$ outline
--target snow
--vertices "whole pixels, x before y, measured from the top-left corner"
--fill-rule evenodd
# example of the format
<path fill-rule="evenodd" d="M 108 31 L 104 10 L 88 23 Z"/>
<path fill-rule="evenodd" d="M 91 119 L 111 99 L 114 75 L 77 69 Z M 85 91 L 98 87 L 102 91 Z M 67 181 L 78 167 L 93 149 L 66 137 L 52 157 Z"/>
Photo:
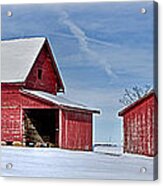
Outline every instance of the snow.
<path fill-rule="evenodd" d="M 118 156 L 122 155 L 123 149 L 123 147 L 119 146 L 115 147 L 103 146 L 95 146 L 94 148 L 94 152 L 100 153 L 113 155 Z"/>
<path fill-rule="evenodd" d="M 38 148 L 16 147 L 1 147 L 1 158 L 2 162 L 1 164 L 2 172 L 2 176 L 10 176 L 33 177 L 43 177 L 66 178 L 76 178 L 99 179 L 120 179 L 143 180 L 153 180 L 153 158 L 149 157 L 135 155 L 133 156 L 128 155 L 114 156 L 99 153 L 91 152 L 75 151 L 65 150 L 57 148 Z M 147 172 L 141 174 L 140 170 L 142 167 L 146 167 Z M 6 169 L 6 164 L 12 163 L 13 167 L 10 169 Z"/>
<path fill-rule="evenodd" d="M 1 41 L 1 81 L 4 82 L 21 82 L 25 81 L 25 80 L 35 61 L 45 41 L 45 38 L 41 37 L 39 38 L 34 38 L 18 39 Z"/>
<path fill-rule="evenodd" d="M 43 99 L 58 105 L 61 106 L 71 107 L 76 108 L 87 110 L 95 112 L 101 112 L 97 109 L 88 107 L 82 104 L 77 103 L 72 101 L 68 99 L 63 96 L 56 96 L 52 94 L 42 91 L 38 91 L 34 90 L 23 89 L 22 91 L 25 93 L 27 93 Z"/>

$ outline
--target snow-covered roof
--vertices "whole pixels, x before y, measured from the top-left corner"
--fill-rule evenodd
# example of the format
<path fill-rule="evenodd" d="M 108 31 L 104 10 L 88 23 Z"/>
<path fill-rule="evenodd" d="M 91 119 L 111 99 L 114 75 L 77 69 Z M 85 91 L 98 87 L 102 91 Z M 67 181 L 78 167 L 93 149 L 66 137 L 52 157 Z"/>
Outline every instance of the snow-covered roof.
<path fill-rule="evenodd" d="M 11 40 L 1 41 L 1 81 L 4 82 L 24 82 L 31 69 L 43 45 L 46 39 L 47 38 L 40 37 L 39 38 L 35 38 L 17 39 Z"/>
<path fill-rule="evenodd" d="M 55 104 L 59 106 L 68 107 L 75 108 L 79 109 L 86 110 L 97 113 L 100 113 L 99 109 L 91 108 L 86 106 L 82 104 L 77 103 L 68 99 L 63 96 L 58 96 L 42 91 L 31 90 L 27 89 L 23 89 L 22 92 L 28 94 L 35 96 L 50 102 Z"/>
<path fill-rule="evenodd" d="M 140 104 L 144 101 L 151 97 L 152 96 L 154 96 L 156 98 L 156 102 L 158 98 L 157 97 L 157 93 L 155 93 L 155 92 L 152 88 L 152 90 L 139 99 L 127 106 L 122 110 L 118 113 L 118 116 L 122 116 L 126 113 L 130 111 L 132 109 Z"/>

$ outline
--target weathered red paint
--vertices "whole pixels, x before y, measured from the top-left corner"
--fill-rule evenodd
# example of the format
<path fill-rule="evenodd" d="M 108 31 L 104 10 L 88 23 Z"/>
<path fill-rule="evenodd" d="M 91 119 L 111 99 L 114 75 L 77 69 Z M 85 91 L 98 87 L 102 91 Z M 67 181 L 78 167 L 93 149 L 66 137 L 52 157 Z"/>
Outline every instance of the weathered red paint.
<path fill-rule="evenodd" d="M 90 113 L 84 113 L 73 111 L 62 110 L 62 125 L 61 142 L 60 146 L 63 148 L 69 149 L 80 150 L 92 150 L 92 114 Z"/>
<path fill-rule="evenodd" d="M 147 95 L 142 98 L 129 106 L 119 113 L 119 116 L 123 116 L 123 120 L 124 140 L 124 152 L 138 154 L 150 156 L 155 156 L 157 153 L 157 143 L 158 137 L 157 133 L 158 127 L 158 113 L 157 98 L 154 92 L 152 91 Z"/>
<path fill-rule="evenodd" d="M 58 111 L 54 113 L 56 118 L 58 118 L 57 121 L 61 118 L 60 124 L 57 122 L 55 124 L 56 129 L 55 138 L 56 144 L 59 144 L 60 149 L 61 148 L 77 150 L 92 150 L 92 113 L 84 111 L 77 110 L 72 110 L 60 108 L 58 106 L 46 101 L 35 98 L 28 95 L 22 94 L 21 92 L 9 93 L 11 92 L 5 93 L 4 94 L 2 90 L 2 120 L 1 118 L 2 126 L 2 141 L 23 141 L 23 129 L 22 125 L 23 123 L 23 119 L 24 109 L 57 109 L 62 111 L 60 116 Z"/>
<path fill-rule="evenodd" d="M 59 87 L 57 80 L 57 76 L 54 72 L 53 65 L 52 66 L 53 62 L 52 59 L 49 54 L 48 51 L 46 44 L 42 49 L 37 59 L 37 60 L 27 78 L 25 88 L 29 89 L 40 90 L 48 92 L 56 95 L 58 90 L 58 85 Z M 41 70 L 42 72 L 42 77 L 40 80 L 38 77 L 38 70 Z"/>
<path fill-rule="evenodd" d="M 44 103 L 43 101 L 37 100 L 39 99 L 29 97 L 26 95 L 21 94 L 20 90 L 14 87 L 13 86 L 13 90 L 4 90 L 2 87 L 2 91 L 1 98 L 2 96 L 1 114 L 1 122 L 2 136 L 2 140 L 5 141 L 22 141 L 23 137 L 22 136 L 22 125 L 21 125 L 23 121 L 22 120 L 23 115 L 22 114 L 23 109 L 28 108 L 41 108 L 43 109 L 52 108 L 55 106 L 50 103 Z M 3 83 L 2 86 L 3 88 Z M 18 132 L 19 130 L 19 134 Z"/>
<path fill-rule="evenodd" d="M 1 122 L 2 122 L 1 125 L 2 126 L 1 131 L 1 137 L 3 141 L 22 141 L 22 129 L 20 123 L 21 118 L 20 113 L 21 113 L 21 109 L 20 107 L 16 107 L 13 106 L 9 107 L 2 107 L 1 114 L 2 115 Z"/>
<path fill-rule="evenodd" d="M 52 55 L 47 40 L 45 44 L 41 51 L 25 82 L 15 83 L 2 83 L 1 85 L 2 89 L 1 93 L 2 101 L 1 133 L 2 141 L 9 141 L 7 142 L 19 141 L 23 142 L 23 138 L 24 130 L 23 122 L 25 110 L 32 109 L 55 109 L 54 118 L 55 116 L 55 125 L 52 123 L 55 127 L 55 141 L 61 149 L 62 148 L 78 150 L 92 150 L 92 116 L 93 112 L 88 110 L 84 110 L 76 108 L 60 107 L 59 106 L 47 101 L 40 98 L 29 95 L 21 91 L 23 87 L 24 88 L 39 90 L 45 91 L 56 95 L 61 87 L 64 92 L 64 88 L 58 72 L 56 66 L 55 62 Z M 40 80 L 38 77 L 38 69 L 42 69 L 42 77 Z"/>

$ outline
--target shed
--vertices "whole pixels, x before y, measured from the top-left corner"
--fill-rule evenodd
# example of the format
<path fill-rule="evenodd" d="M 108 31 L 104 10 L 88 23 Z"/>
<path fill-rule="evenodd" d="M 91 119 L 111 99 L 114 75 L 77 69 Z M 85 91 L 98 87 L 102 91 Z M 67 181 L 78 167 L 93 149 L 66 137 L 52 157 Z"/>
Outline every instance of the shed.
<path fill-rule="evenodd" d="M 152 90 L 147 94 L 118 113 L 120 115 L 119 116 L 123 117 L 123 123 L 124 143 L 124 153 L 130 153 L 144 155 L 149 156 L 153 156 L 157 155 L 158 148 L 157 147 L 158 133 L 157 135 L 158 129 L 158 106 L 157 97 L 154 91 Z"/>
<path fill-rule="evenodd" d="M 39 134 L 37 140 L 40 142 L 45 142 L 52 143 L 57 147 L 68 149 L 81 150 L 92 150 L 93 113 L 99 114 L 101 112 L 97 109 L 94 109 L 67 99 L 62 95 L 58 95 L 58 93 L 64 93 L 65 88 L 59 67 L 53 54 L 48 40 L 45 38 L 27 38 L 23 39 L 18 39 L 1 41 L 2 59 L 2 76 L 1 80 L 2 94 L 2 106 L 1 110 L 2 115 L 1 122 L 1 140 L 10 144 L 15 141 L 20 141 L 23 145 L 29 138 L 31 129 Z"/>

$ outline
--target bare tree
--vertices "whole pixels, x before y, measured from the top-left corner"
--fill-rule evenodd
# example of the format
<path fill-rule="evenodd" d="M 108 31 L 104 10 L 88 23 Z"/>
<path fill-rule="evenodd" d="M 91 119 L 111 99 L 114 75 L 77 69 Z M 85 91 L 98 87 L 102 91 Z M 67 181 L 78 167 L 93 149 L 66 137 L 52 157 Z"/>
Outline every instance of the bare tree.
<path fill-rule="evenodd" d="M 130 104 L 134 102 L 139 99 L 145 95 L 151 90 L 151 86 L 150 85 L 146 85 L 143 87 L 135 86 L 130 89 L 126 89 L 123 91 L 125 91 L 123 96 L 120 100 L 119 98 L 119 102 L 123 104 L 125 106 Z"/>

